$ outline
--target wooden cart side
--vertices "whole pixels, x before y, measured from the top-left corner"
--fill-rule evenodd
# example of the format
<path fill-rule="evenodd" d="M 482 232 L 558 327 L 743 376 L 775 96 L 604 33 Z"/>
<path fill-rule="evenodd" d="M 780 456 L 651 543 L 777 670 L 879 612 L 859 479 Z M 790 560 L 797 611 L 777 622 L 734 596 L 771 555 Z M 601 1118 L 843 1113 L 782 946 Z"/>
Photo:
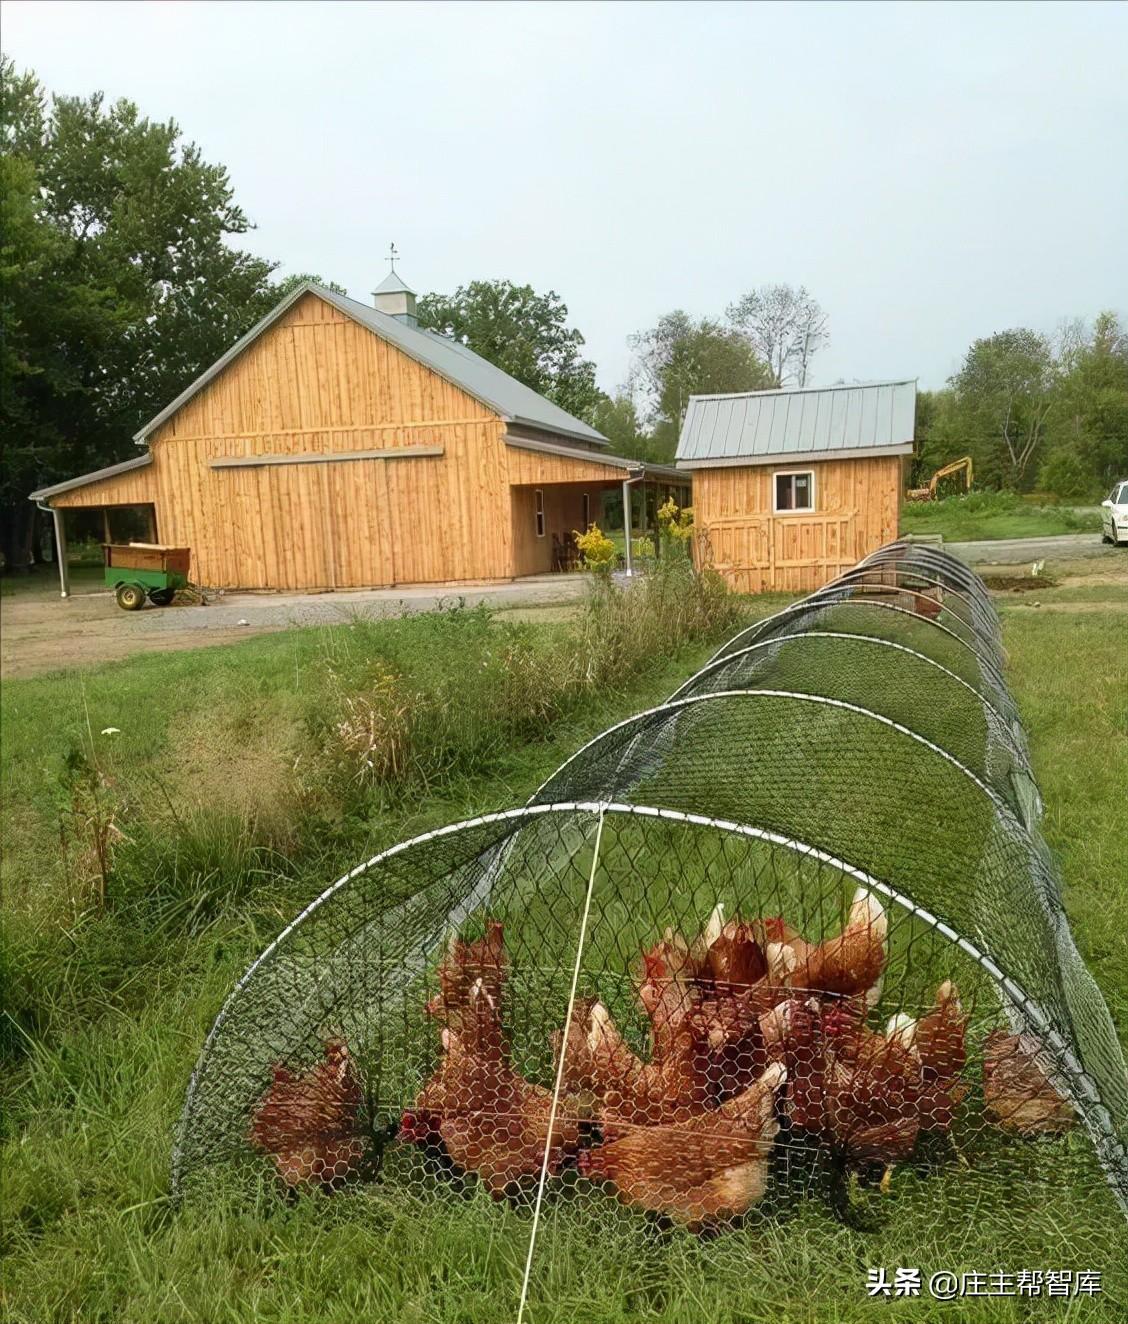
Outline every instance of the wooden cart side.
<path fill-rule="evenodd" d="M 149 571 L 180 575 L 187 579 L 189 575 L 191 553 L 189 548 L 170 548 L 147 545 L 133 545 L 103 544 L 106 569 Z"/>

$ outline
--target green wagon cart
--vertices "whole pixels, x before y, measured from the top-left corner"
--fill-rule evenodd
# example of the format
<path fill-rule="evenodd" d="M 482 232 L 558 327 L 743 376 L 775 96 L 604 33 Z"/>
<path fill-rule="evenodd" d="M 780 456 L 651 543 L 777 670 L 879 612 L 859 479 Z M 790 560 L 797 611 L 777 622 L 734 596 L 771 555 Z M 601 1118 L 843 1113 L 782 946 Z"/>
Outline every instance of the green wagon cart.
<path fill-rule="evenodd" d="M 176 591 L 187 586 L 190 563 L 190 549 L 167 547 L 155 544 L 131 543 L 126 545 L 103 544 L 106 585 L 114 589 L 118 606 L 126 610 L 139 610 L 147 597 L 158 607 L 171 604 Z"/>

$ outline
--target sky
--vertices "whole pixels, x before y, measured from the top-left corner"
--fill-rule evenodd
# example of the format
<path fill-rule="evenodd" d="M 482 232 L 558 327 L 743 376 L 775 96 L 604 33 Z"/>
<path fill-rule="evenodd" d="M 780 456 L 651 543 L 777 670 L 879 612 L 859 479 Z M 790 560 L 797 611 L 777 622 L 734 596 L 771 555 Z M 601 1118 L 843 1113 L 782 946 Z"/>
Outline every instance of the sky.
<path fill-rule="evenodd" d="M 715 317 L 744 292 L 765 283 L 804 284 L 827 310 L 832 343 L 815 359 L 812 384 L 916 376 L 924 389 L 944 385 L 974 338 L 1022 324 L 1050 333 L 1063 321 L 1111 307 L 1128 317 L 1128 4 L 699 4 L 31 3 L 7 0 L 2 11 L 2 49 L 54 92 L 130 98 L 152 119 L 174 118 L 207 158 L 228 167 L 237 199 L 257 228 L 238 243 L 281 264 L 280 273 L 317 272 L 367 302 L 395 241 L 401 276 L 421 294 L 482 278 L 505 278 L 561 294 L 608 391 L 627 378 L 629 337 L 674 308 Z"/>

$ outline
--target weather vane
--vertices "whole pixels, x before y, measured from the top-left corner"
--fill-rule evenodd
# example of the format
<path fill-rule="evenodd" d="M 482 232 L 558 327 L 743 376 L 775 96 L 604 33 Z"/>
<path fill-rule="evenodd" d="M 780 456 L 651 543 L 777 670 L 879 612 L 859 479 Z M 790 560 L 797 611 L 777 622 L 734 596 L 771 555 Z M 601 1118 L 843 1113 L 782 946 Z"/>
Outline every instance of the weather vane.
<path fill-rule="evenodd" d="M 398 256 L 398 252 L 393 241 L 390 245 L 389 252 L 389 256 L 386 260 L 390 263 L 391 271 L 394 272 L 395 268 L 395 261 Z"/>

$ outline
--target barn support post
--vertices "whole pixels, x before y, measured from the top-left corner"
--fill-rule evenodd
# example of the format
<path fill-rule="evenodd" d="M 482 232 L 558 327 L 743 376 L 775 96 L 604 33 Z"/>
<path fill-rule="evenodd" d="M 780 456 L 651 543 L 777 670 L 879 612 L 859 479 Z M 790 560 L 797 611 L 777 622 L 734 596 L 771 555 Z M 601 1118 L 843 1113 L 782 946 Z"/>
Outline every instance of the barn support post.
<path fill-rule="evenodd" d="M 624 519 L 625 551 L 625 572 L 628 577 L 633 575 L 631 543 L 632 539 L 631 516 L 631 486 L 635 483 L 640 482 L 645 476 L 645 469 L 640 469 L 637 473 L 633 473 L 622 482 L 622 492 Z M 645 525 L 645 512 L 642 520 Z"/>
<path fill-rule="evenodd" d="M 67 549 L 64 516 L 64 511 L 59 508 L 45 506 L 37 502 L 38 509 L 52 514 L 55 544 L 55 553 L 57 561 L 60 584 L 60 594 L 63 599 L 69 598 L 69 572 L 67 558 Z"/>

